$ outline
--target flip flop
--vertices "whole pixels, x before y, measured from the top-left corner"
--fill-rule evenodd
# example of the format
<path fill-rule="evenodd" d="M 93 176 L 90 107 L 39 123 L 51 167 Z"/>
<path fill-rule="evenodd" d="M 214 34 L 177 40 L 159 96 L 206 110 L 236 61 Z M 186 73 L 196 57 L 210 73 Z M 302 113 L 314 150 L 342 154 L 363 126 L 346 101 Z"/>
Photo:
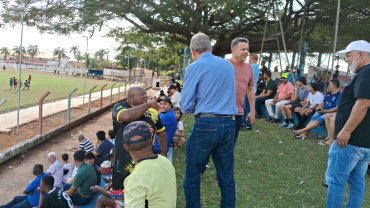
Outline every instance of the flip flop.
<path fill-rule="evenodd" d="M 320 142 L 322 143 L 318 143 L 319 145 L 324 146 L 329 146 L 330 147 L 332 145 L 325 142 Z"/>
<path fill-rule="evenodd" d="M 295 130 L 292 130 L 292 132 L 297 136 L 301 136 L 295 132 Z"/>
<path fill-rule="evenodd" d="M 294 138 L 299 139 L 305 140 L 305 137 L 301 136 L 297 136 Z"/>
<path fill-rule="evenodd" d="M 111 177 L 104 177 L 103 180 L 107 183 L 112 183 L 112 180 L 108 179 Z"/>
<path fill-rule="evenodd" d="M 325 139 L 323 140 L 318 141 L 321 143 L 328 141 L 327 139 Z"/>

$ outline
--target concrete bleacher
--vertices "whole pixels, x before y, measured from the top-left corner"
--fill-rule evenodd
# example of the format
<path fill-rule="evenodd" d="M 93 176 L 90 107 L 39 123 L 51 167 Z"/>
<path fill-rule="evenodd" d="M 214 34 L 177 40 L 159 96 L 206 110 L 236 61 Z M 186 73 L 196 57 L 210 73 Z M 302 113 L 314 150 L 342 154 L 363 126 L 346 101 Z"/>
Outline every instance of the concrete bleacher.
<path fill-rule="evenodd" d="M 318 126 L 318 127 L 310 131 L 313 133 L 317 135 L 319 135 L 325 137 L 328 135 L 325 125 L 321 125 L 323 126 Z M 268 118 L 269 116 L 267 109 L 265 105 L 262 105 L 262 111 L 265 117 Z M 295 114 L 293 112 L 293 118 L 295 123 L 298 123 L 298 120 Z M 284 119 L 282 114 L 280 112 L 279 119 L 282 122 L 284 122 Z M 303 124 L 307 125 L 310 121 L 312 116 Z M 273 110 L 275 113 L 275 106 L 273 106 Z M 283 128 L 282 126 L 281 128 Z M 284 128 L 286 128 L 285 126 Z"/>
<path fill-rule="evenodd" d="M 79 208 L 95 208 L 96 203 L 99 196 L 102 195 L 100 192 L 95 194 L 94 195 L 92 198 L 91 202 L 87 205 L 81 206 L 76 206 Z M 167 158 L 172 162 L 173 151 L 173 147 L 170 147 L 168 152 L 167 154 Z M 106 183 L 103 179 L 103 178 L 108 177 L 112 177 L 112 174 L 108 174 L 110 175 L 102 175 L 101 179 L 101 183 L 100 186 L 103 187 L 107 184 Z"/>

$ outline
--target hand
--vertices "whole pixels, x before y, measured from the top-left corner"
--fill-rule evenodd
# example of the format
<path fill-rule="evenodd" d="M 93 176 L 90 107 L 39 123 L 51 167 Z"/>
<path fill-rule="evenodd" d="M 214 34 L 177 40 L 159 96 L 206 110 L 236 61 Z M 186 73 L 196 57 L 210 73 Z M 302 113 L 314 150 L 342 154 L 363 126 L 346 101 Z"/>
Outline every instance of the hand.
<path fill-rule="evenodd" d="M 111 187 L 111 183 L 108 183 L 104 185 L 104 189 L 108 191 L 109 191 L 109 190 Z"/>
<path fill-rule="evenodd" d="M 295 88 L 295 91 L 297 91 L 299 87 L 297 84 L 294 88 Z"/>
<path fill-rule="evenodd" d="M 247 116 L 246 120 L 250 119 L 250 124 L 253 124 L 255 120 L 255 112 L 250 112 Z"/>
<path fill-rule="evenodd" d="M 341 130 L 338 135 L 336 140 L 337 144 L 340 148 L 344 148 L 348 143 L 349 138 L 350 140 L 351 133 L 347 131 L 343 130 Z"/>
<path fill-rule="evenodd" d="M 94 192 L 94 193 L 98 193 L 101 187 L 97 185 L 90 187 L 90 190 Z"/>
<path fill-rule="evenodd" d="M 322 109 L 323 110 L 319 111 L 320 114 L 324 114 L 328 112 L 327 111 Z"/>
<path fill-rule="evenodd" d="M 45 193 L 45 190 L 40 187 L 37 188 L 37 189 L 41 194 Z"/>
<path fill-rule="evenodd" d="M 156 108 L 154 109 L 159 108 L 159 106 L 157 100 L 155 99 L 156 100 L 152 100 L 147 103 L 149 106 L 149 108 Z"/>
<path fill-rule="evenodd" d="M 320 109 L 323 109 L 321 107 L 317 107 L 316 110 L 316 111 L 320 111 Z"/>

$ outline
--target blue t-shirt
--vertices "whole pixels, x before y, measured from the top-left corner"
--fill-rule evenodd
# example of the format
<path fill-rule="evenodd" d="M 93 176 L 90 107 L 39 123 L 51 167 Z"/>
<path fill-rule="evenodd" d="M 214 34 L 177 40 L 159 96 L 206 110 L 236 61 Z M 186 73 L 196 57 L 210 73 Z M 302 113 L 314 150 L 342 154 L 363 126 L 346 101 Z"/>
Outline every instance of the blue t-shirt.
<path fill-rule="evenodd" d="M 165 131 L 167 138 L 167 151 L 171 145 L 172 140 L 177 128 L 177 119 L 172 109 L 164 114 L 163 113 L 159 114 L 160 119 L 161 117 L 162 122 L 165 127 Z M 159 150 L 161 150 L 160 145 L 159 147 L 158 138 L 156 134 L 156 137 L 154 145 L 154 149 Z"/>
<path fill-rule="evenodd" d="M 251 66 L 253 67 L 254 83 L 254 89 L 256 94 L 257 90 L 257 86 L 256 88 L 259 75 L 259 71 L 260 72 L 258 64 L 252 64 Z"/>
<path fill-rule="evenodd" d="M 39 186 L 40 188 L 40 183 L 43 176 L 48 175 L 47 173 L 44 173 L 36 177 L 26 189 L 29 192 L 34 191 L 34 193 L 29 195 L 28 198 L 28 200 L 33 207 L 35 207 L 39 206 L 40 193 L 37 189 Z"/>
<path fill-rule="evenodd" d="M 329 110 L 337 106 L 339 102 L 340 98 L 342 94 L 342 92 L 340 91 L 336 92 L 338 93 L 332 94 L 331 92 L 326 94 L 325 98 L 324 98 L 323 102 L 326 102 L 324 109 L 325 110 Z"/>
<path fill-rule="evenodd" d="M 110 150 L 114 147 L 114 144 L 110 141 L 106 139 L 107 140 L 105 140 L 101 143 L 99 145 L 96 151 L 96 153 L 97 153 L 105 160 L 110 160 L 105 158 L 105 156 L 108 154 L 110 154 Z"/>

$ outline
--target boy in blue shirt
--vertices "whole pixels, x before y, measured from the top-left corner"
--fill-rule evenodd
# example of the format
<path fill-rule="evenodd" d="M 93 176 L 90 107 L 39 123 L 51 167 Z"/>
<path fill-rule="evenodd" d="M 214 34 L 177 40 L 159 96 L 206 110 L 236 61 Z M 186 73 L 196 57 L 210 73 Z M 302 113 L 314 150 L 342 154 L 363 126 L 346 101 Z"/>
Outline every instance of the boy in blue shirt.
<path fill-rule="evenodd" d="M 9 82 L 10 86 L 10 89 L 12 89 L 13 85 L 13 79 L 11 77 Z"/>
<path fill-rule="evenodd" d="M 22 193 L 27 195 L 20 196 L 16 196 L 12 201 L 7 204 L 0 207 L 1 208 L 30 208 L 39 206 L 40 193 L 38 189 L 36 189 L 40 186 L 40 182 L 43 176 L 47 175 L 43 170 L 43 166 L 40 164 L 36 164 L 33 169 L 33 174 L 37 177 L 30 184 Z"/>

